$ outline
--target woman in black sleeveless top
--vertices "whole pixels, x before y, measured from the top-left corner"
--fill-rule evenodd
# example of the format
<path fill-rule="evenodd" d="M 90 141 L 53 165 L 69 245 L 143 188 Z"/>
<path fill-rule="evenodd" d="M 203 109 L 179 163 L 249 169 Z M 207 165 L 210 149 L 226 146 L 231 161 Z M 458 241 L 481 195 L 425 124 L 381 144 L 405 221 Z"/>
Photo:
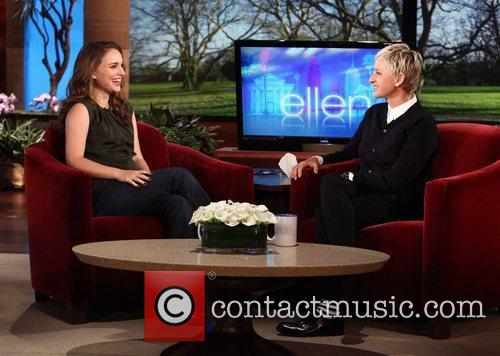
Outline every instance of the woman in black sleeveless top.
<path fill-rule="evenodd" d="M 67 100 L 63 103 L 60 115 L 60 119 L 65 128 L 67 165 L 93 176 L 93 215 L 157 216 L 165 220 L 169 237 L 194 237 L 194 232 L 188 223 L 194 210 L 200 206 L 210 203 L 210 198 L 193 175 L 186 169 L 173 167 L 152 171 L 142 156 L 137 131 L 136 119 L 131 105 L 120 95 L 125 75 L 121 48 L 114 42 L 101 41 L 88 43 L 82 47 L 75 62 L 74 71 L 67 89 Z"/>

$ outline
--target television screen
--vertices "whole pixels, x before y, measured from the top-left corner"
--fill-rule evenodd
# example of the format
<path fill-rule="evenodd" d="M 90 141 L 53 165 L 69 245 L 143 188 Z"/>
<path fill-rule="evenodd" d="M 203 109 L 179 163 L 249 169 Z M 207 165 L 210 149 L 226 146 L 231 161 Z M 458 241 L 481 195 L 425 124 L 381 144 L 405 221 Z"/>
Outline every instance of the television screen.
<path fill-rule="evenodd" d="M 236 57 L 238 94 L 237 99 L 240 143 L 245 147 L 253 141 L 259 143 L 265 142 L 284 143 L 287 147 L 293 142 L 344 142 L 353 136 L 360 123 L 367 108 L 376 103 L 385 101 L 373 97 L 373 89 L 369 82 L 369 78 L 373 71 L 376 53 L 387 44 L 381 43 L 338 43 L 332 42 L 236 41 Z"/>

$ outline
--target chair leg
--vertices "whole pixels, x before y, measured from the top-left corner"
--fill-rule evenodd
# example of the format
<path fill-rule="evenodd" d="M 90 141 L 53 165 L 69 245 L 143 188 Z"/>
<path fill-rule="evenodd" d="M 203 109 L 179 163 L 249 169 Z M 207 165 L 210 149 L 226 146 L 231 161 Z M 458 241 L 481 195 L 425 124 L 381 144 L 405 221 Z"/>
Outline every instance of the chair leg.
<path fill-rule="evenodd" d="M 68 323 L 73 324 L 83 324 L 87 322 L 88 306 L 88 301 L 65 301 L 66 314 L 66 318 Z"/>
<path fill-rule="evenodd" d="M 430 338 L 437 339 L 446 339 L 450 337 L 451 331 L 452 320 L 449 318 L 436 317 L 438 318 L 432 318 L 427 321 L 428 335 Z"/>
<path fill-rule="evenodd" d="M 38 303 L 45 302 L 49 300 L 51 298 L 47 295 L 42 293 L 35 290 L 35 302 Z"/>

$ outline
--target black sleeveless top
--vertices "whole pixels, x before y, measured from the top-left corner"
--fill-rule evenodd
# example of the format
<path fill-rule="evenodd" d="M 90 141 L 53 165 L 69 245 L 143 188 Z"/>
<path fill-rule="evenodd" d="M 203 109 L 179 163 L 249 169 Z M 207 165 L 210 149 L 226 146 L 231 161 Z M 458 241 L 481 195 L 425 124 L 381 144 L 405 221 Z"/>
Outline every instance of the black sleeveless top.
<path fill-rule="evenodd" d="M 104 165 L 126 170 L 135 170 L 137 167 L 132 159 L 135 155 L 134 146 L 133 127 L 131 123 L 129 124 L 124 123 L 113 110 L 100 107 L 96 102 L 91 99 L 83 99 L 78 102 L 83 104 L 87 108 L 89 115 L 89 126 L 84 153 L 84 157 L 91 160 Z M 92 183 L 94 201 L 102 190 L 107 179 L 93 178 Z M 126 109 L 130 114 L 133 110 L 131 104 L 127 102 Z"/>

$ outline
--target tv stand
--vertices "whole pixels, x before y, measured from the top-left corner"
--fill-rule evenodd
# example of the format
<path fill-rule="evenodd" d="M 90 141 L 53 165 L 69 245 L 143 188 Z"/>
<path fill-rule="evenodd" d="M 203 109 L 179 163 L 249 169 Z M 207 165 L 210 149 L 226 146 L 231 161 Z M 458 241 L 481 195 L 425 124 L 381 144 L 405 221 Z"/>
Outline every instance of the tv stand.
<path fill-rule="evenodd" d="M 317 143 L 303 143 L 302 146 L 302 151 L 305 152 L 314 152 L 318 153 L 319 151 L 323 155 L 335 152 L 342 150 L 345 146 L 345 144 L 333 144 L 327 143 L 329 144 Z"/>
<path fill-rule="evenodd" d="M 235 147 L 222 147 L 224 148 L 217 149 L 215 153 L 215 158 L 229 162 L 249 166 L 255 168 L 277 168 L 279 161 L 287 151 L 262 151 L 240 150 Z M 292 152 L 297 158 L 299 162 L 315 155 L 324 155 L 328 153 L 324 151 L 315 151 L 311 152 Z"/>

